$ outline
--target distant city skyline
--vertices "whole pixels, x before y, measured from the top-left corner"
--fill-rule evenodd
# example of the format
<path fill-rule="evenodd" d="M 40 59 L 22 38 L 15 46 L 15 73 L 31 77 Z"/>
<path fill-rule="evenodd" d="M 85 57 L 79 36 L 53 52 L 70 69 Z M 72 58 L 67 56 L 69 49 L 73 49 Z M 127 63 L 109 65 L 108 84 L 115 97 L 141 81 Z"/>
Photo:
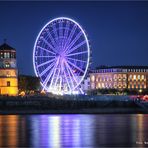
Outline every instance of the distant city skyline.
<path fill-rule="evenodd" d="M 17 55 L 17 63 L 20 74 L 35 75 L 33 68 L 32 56 L 34 43 L 39 32 L 45 24 L 53 18 L 63 16 L 71 18 L 77 21 L 85 30 L 89 38 L 92 51 L 92 68 L 96 67 L 100 65 L 107 65 L 111 66 L 118 65 L 148 65 L 147 54 L 148 56 L 148 2 L 142 2 L 138 1 L 134 2 L 120 2 L 116 1 L 112 2 L 102 2 L 98 1 L 90 2 L 77 2 L 79 1 L 71 2 L 52 2 L 48 1 L 40 2 L 4 2 L 0 1 L 0 16 L 1 20 L 0 27 L 0 44 L 4 44 L 4 39 L 7 39 L 6 43 L 16 49 Z"/>

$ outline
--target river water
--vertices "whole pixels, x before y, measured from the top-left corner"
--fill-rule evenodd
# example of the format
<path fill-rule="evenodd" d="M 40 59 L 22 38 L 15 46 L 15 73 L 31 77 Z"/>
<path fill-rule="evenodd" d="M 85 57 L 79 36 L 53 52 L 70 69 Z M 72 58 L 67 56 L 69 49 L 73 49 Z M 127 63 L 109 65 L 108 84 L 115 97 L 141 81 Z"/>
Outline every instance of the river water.
<path fill-rule="evenodd" d="M 54 115 L 0 115 L 0 147 L 32 147 L 36 148 L 47 147 L 55 148 L 62 147 L 87 147 L 85 148 L 94 147 L 148 147 L 148 115 L 136 114 L 105 114 L 101 115 L 101 114 L 90 115 L 72 114 Z"/>

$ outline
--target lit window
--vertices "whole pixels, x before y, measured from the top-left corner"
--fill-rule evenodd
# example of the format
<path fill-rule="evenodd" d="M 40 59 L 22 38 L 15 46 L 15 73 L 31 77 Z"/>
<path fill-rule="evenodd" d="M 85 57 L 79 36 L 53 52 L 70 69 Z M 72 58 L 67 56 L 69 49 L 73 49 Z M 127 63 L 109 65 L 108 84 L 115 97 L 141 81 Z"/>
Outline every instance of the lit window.
<path fill-rule="evenodd" d="M 4 58 L 6 58 L 6 53 L 4 53 Z"/>
<path fill-rule="evenodd" d="M 129 78 L 132 79 L 132 75 L 130 75 Z"/>
<path fill-rule="evenodd" d="M 7 58 L 10 58 L 10 53 L 7 53 Z"/>
<path fill-rule="evenodd" d="M 10 67 L 10 64 L 9 63 L 5 63 L 5 67 L 8 68 Z"/>
<path fill-rule="evenodd" d="M 134 78 L 135 81 L 136 79 L 136 75 L 135 74 L 133 78 Z"/>
<path fill-rule="evenodd" d="M 95 80 L 95 76 L 93 74 L 91 77 L 91 81 L 94 82 Z"/>
<path fill-rule="evenodd" d="M 141 79 L 144 80 L 144 75 L 143 76 L 142 74 Z"/>
<path fill-rule="evenodd" d="M 140 75 L 138 75 L 138 79 L 140 79 Z"/>
<path fill-rule="evenodd" d="M 9 78 L 10 74 L 10 71 L 6 71 L 6 74 Z"/>

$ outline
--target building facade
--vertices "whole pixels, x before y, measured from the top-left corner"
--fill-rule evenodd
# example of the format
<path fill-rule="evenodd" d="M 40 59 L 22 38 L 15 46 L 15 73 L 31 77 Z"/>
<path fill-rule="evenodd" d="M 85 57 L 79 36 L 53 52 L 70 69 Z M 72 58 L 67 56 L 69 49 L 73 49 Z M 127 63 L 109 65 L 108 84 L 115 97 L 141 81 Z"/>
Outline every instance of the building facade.
<path fill-rule="evenodd" d="M 92 70 L 90 73 L 90 88 L 93 89 L 116 89 L 120 90 L 127 89 L 131 89 L 139 90 L 148 89 L 148 66 L 116 66 L 114 67 L 109 67 L 99 68 L 96 70 Z"/>
<path fill-rule="evenodd" d="M 0 46 L 0 95 L 7 95 L 14 96 L 18 95 L 18 72 L 16 62 L 16 50 L 8 45 L 8 44 L 5 43 Z"/>

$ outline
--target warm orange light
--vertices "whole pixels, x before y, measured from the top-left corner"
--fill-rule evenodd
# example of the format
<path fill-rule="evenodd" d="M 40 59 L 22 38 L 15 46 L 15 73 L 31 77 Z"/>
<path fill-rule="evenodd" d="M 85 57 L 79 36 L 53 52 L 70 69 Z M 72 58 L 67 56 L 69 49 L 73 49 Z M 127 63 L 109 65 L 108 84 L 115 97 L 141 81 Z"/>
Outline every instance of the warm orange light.
<path fill-rule="evenodd" d="M 5 77 L 7 78 L 0 78 L 0 94 L 3 95 L 7 95 L 14 96 L 18 95 L 18 82 L 17 78 L 11 78 Z M 9 81 L 9 85 L 8 87 L 8 83 Z"/>
<path fill-rule="evenodd" d="M 19 95 L 21 96 L 25 96 L 25 92 L 23 91 L 21 91 Z"/>
<path fill-rule="evenodd" d="M 47 93 L 43 90 L 42 89 L 41 94 L 45 95 L 43 94 L 45 94 Z"/>

